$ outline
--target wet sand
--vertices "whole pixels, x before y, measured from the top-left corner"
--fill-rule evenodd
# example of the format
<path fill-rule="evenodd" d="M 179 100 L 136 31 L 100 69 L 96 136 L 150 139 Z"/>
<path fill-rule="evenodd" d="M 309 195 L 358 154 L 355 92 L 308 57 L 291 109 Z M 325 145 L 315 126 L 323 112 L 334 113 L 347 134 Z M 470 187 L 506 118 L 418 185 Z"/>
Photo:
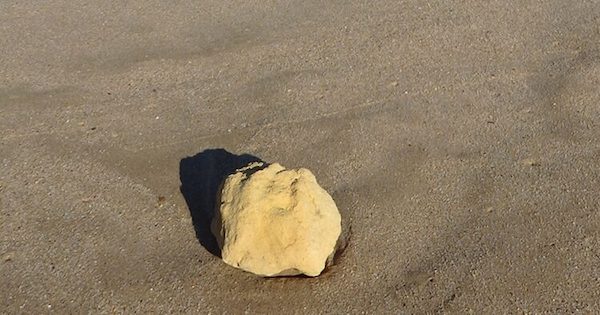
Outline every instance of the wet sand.
<path fill-rule="evenodd" d="M 598 312 L 600 304 L 600 5 L 599 1 L 447 2 L 403 1 L 350 2 L 288 1 L 204 1 L 199 3 L 144 1 L 115 2 L 0 2 L 0 313 L 160 312 L 239 313 L 443 313 Z M 222 264 L 205 228 L 219 176 L 247 158 L 312 169 L 322 186 L 331 193 L 353 233 L 348 246 L 332 268 L 318 278 L 263 279 Z"/>

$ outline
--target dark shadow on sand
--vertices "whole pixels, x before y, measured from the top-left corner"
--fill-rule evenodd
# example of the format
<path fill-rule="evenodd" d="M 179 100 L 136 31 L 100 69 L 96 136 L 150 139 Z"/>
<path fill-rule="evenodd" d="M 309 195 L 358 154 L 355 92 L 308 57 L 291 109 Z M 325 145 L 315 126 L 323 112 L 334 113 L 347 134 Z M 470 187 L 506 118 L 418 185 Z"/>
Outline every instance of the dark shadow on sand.
<path fill-rule="evenodd" d="M 220 257 L 220 250 L 216 241 L 210 230 L 210 223 L 213 217 L 216 206 L 218 190 L 223 180 L 238 169 L 252 162 L 262 162 L 260 158 L 247 154 L 239 155 L 233 154 L 223 149 L 209 149 L 199 153 L 194 156 L 185 158 L 180 161 L 180 166 L 179 170 L 181 185 L 180 190 L 184 197 L 188 206 L 197 237 L 202 246 L 206 248 L 210 253 Z"/>

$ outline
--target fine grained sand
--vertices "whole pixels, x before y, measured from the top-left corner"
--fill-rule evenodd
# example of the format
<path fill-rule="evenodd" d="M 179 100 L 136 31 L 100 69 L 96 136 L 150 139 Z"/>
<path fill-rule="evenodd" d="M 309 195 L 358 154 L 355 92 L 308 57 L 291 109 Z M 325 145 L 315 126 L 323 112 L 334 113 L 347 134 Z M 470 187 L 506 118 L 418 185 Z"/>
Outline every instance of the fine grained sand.
<path fill-rule="evenodd" d="M 0 3 L 0 285 L 0 313 L 30 313 L 125 312 L 334 313 L 509 312 L 594 313 L 600 309 L 600 3 L 596 1 L 324 1 L 204 1 L 200 2 L 114 1 L 4 1 Z M 334 267 L 318 278 L 262 279 L 227 266 L 214 255 L 202 221 L 217 179 L 237 163 L 241 153 L 294 168 L 309 167 L 334 198 L 352 229 L 351 242 Z"/>

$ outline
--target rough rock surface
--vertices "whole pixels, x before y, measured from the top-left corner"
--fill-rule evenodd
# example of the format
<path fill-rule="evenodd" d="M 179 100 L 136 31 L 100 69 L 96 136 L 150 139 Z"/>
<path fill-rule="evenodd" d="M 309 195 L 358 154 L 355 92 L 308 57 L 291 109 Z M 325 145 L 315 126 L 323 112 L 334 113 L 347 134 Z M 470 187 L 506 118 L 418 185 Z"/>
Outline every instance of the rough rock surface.
<path fill-rule="evenodd" d="M 221 190 L 220 205 L 212 224 L 212 229 L 222 250 L 222 259 L 229 265 L 263 276 L 280 276 L 304 274 L 310 276 L 318 276 L 324 269 L 335 253 L 336 244 L 341 232 L 341 216 L 332 198 L 317 182 L 313 174 L 308 169 L 289 170 L 276 163 L 268 166 L 262 163 L 253 163 L 231 175 L 226 179 Z"/>

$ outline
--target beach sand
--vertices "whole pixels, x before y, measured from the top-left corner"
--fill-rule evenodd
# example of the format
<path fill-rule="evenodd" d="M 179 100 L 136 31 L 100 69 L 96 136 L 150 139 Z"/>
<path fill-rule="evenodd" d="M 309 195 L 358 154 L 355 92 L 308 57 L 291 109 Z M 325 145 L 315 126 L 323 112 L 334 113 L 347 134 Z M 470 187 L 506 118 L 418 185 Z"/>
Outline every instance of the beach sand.
<path fill-rule="evenodd" d="M 368 1 L 173 1 L 62 1 L 3 1 L 0 11 L 0 313 L 166 312 L 231 313 L 518 313 L 522 312 L 593 313 L 600 311 L 600 7 L 599 1 Z M 229 267 L 220 260 L 206 228 L 219 179 L 243 163 L 258 159 L 292 168 L 307 167 L 334 198 L 351 232 L 348 247 L 321 277 L 264 279 Z"/>

